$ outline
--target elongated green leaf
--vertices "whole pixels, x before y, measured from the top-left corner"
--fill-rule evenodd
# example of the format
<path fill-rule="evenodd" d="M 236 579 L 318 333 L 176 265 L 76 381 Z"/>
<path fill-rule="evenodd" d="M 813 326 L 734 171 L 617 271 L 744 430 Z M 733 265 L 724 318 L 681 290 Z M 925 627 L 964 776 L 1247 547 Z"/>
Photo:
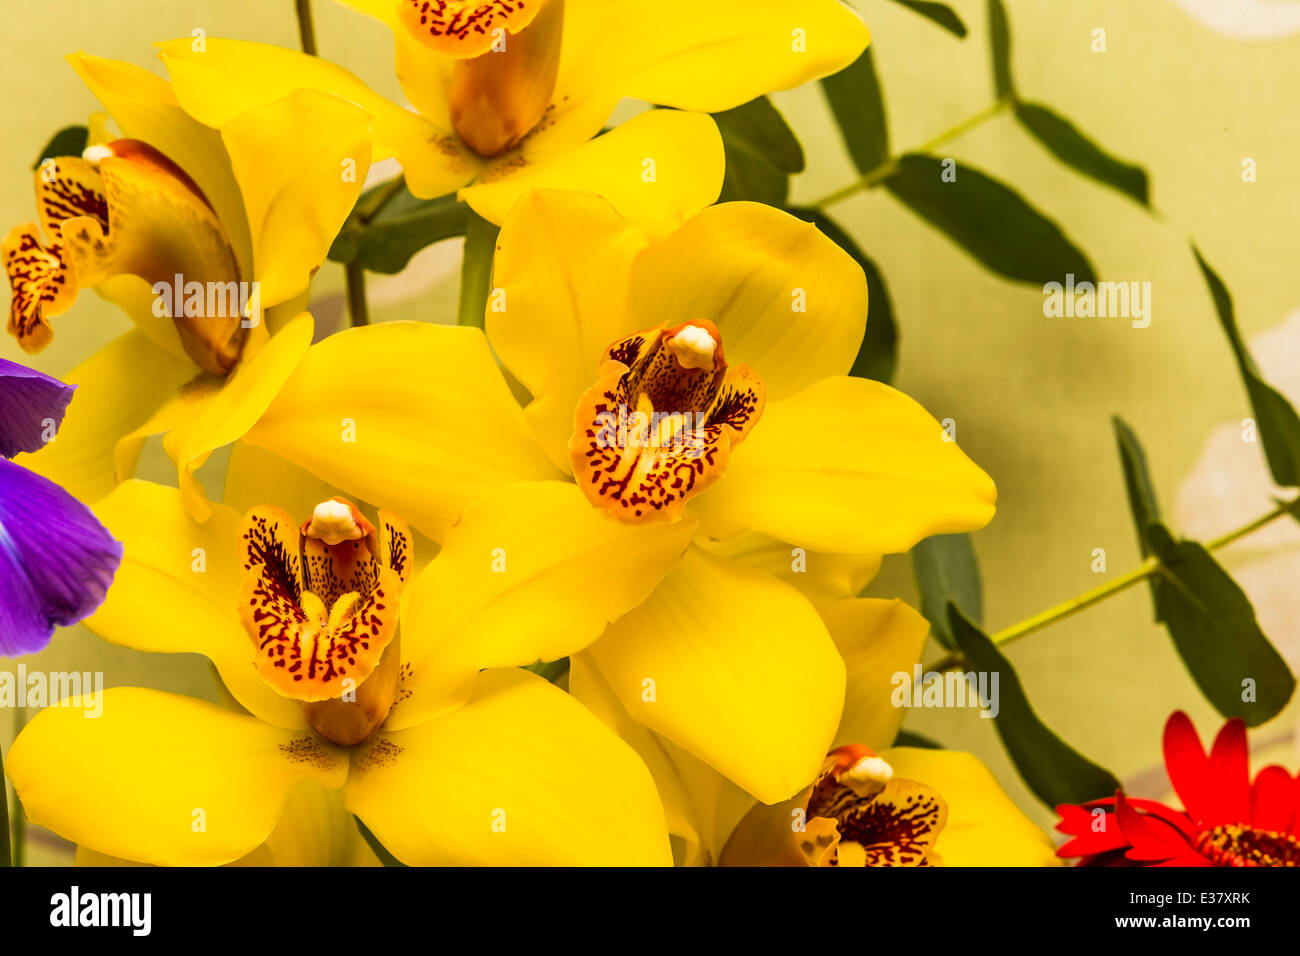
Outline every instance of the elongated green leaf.
<path fill-rule="evenodd" d="M 359 832 L 384 867 L 393 867 L 398 868 L 406 866 L 391 853 L 366 826 L 359 817 L 353 817 Z"/>
<path fill-rule="evenodd" d="M 1128 195 L 1143 205 L 1149 204 L 1149 187 L 1147 173 L 1141 167 L 1127 163 L 1108 154 L 1083 134 L 1069 121 L 1042 105 L 1018 102 L 1015 107 L 1016 118 L 1061 161 L 1087 176 Z"/>
<path fill-rule="evenodd" d="M 1204 547 L 1194 541 L 1176 540 L 1162 524 L 1152 523 L 1146 531 L 1149 546 L 1162 565 L 1152 582 L 1159 617 L 1165 624 L 1187 668 L 1204 695 L 1224 717 L 1241 717 L 1248 726 L 1257 726 L 1277 715 L 1290 700 L 1296 685 L 1286 663 L 1261 630 L 1248 597 Z"/>
<path fill-rule="evenodd" d="M 932 21 L 960 38 L 965 38 L 968 32 L 966 25 L 954 11 L 944 4 L 927 0 L 893 0 L 897 3 L 908 8 Z"/>
<path fill-rule="evenodd" d="M 797 208 L 788 210 L 791 214 L 812 223 L 849 255 L 855 259 L 863 270 L 868 284 L 868 319 L 865 334 L 850 375 L 876 380 L 887 384 L 891 382 L 896 371 L 899 337 L 887 288 L 878 267 L 862 251 L 845 231 L 825 213 L 815 209 Z"/>
<path fill-rule="evenodd" d="M 1291 697 L 1295 683 L 1285 663 L 1260 628 L 1248 598 L 1202 544 L 1176 539 L 1160 521 L 1160 511 L 1143 450 L 1135 432 L 1117 417 L 1114 422 L 1129 502 L 1144 555 L 1154 554 L 1162 565 L 1149 580 L 1156 620 L 1165 625 L 1185 666 L 1207 698 L 1225 716 L 1240 716 L 1253 726 L 1273 717 Z"/>
<path fill-rule="evenodd" d="M 71 156 L 80 157 L 86 147 L 89 133 L 86 126 L 69 126 L 58 131 L 48 142 L 31 168 L 36 170 L 46 159 Z"/>
<path fill-rule="evenodd" d="M 393 275 L 405 268 L 414 254 L 433 243 L 465 234 L 469 208 L 451 195 L 428 200 L 417 199 L 403 186 L 372 219 L 364 213 L 389 186 L 384 183 L 360 197 L 356 208 L 329 251 L 330 260 L 345 263 L 356 261 L 368 271 Z"/>
<path fill-rule="evenodd" d="M 713 114 L 725 145 L 726 173 L 719 202 L 749 200 L 776 206 L 783 205 L 788 197 L 790 175 L 803 171 L 805 160 L 801 145 L 776 107 L 764 96 L 728 111 Z"/>
<path fill-rule="evenodd" d="M 988 0 L 988 18 L 990 34 L 990 42 L 995 91 L 997 98 L 1014 96 L 1014 89 L 1010 62 L 1011 40 L 1008 19 L 1005 8 L 1001 0 Z"/>
<path fill-rule="evenodd" d="M 900 730 L 891 746 L 896 747 L 909 747 L 927 749 L 944 749 L 942 745 L 925 736 L 905 730 Z"/>
<path fill-rule="evenodd" d="M 856 61 L 838 73 L 823 79 L 821 84 L 850 156 L 859 173 L 866 174 L 887 162 L 890 157 L 889 139 L 882 92 L 869 46 Z"/>
<path fill-rule="evenodd" d="M 1113 774 L 1084 757 L 1062 740 L 1044 724 L 1031 707 L 1017 674 L 995 644 L 954 606 L 949 606 L 950 629 L 960 650 L 974 671 L 998 675 L 995 726 L 1006 750 L 1029 788 L 1041 801 L 1050 806 L 1066 803 L 1077 804 L 1113 795 L 1120 785 Z"/>
<path fill-rule="evenodd" d="M 1209 287 L 1221 325 L 1235 354 L 1254 414 L 1258 432 L 1273 479 L 1279 486 L 1290 487 L 1300 486 L 1300 418 L 1289 401 L 1265 380 L 1241 337 L 1236 324 L 1232 299 L 1224 283 L 1193 244 L 1193 252 Z"/>
<path fill-rule="evenodd" d="M 1054 223 L 1005 185 L 968 165 L 951 165 L 948 180 L 944 181 L 945 164 L 929 155 L 909 154 L 900 158 L 897 172 L 883 182 L 893 195 L 957 243 L 985 267 L 1008 278 L 1040 285 L 1074 274 L 1076 282 L 1095 281 L 1095 274 L 1086 257 Z"/>
<path fill-rule="evenodd" d="M 1112 420 L 1121 459 L 1129 505 L 1138 532 L 1139 544 L 1143 557 L 1149 555 L 1149 547 L 1145 535 L 1146 528 L 1152 523 L 1160 520 L 1160 511 L 1153 484 L 1151 480 L 1144 451 L 1134 432 L 1123 420 L 1116 416 Z"/>
<path fill-rule="evenodd" d="M 918 543 L 911 552 L 913 571 L 920 595 L 922 613 L 931 624 L 933 636 L 949 650 L 955 646 L 949 624 L 948 605 L 955 605 L 966 617 L 977 625 L 982 621 L 982 586 L 978 563 L 969 534 L 935 535 Z"/>
<path fill-rule="evenodd" d="M 491 288 L 492 267 L 499 228 L 470 209 L 466 233 L 458 313 L 458 324 L 482 328 L 485 323 L 485 313 Z"/>

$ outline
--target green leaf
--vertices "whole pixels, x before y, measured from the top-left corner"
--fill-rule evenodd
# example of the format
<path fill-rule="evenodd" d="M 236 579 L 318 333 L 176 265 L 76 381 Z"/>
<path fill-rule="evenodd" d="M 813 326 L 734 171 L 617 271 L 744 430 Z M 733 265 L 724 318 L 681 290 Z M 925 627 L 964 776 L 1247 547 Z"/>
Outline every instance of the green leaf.
<path fill-rule="evenodd" d="M 837 73 L 821 80 L 821 84 L 848 151 L 858 172 L 865 175 L 887 162 L 890 157 L 888 133 L 881 87 L 873 64 L 871 48 L 869 46 L 856 61 Z"/>
<path fill-rule="evenodd" d="M 71 156 L 80 157 L 85 149 L 88 141 L 89 132 L 86 126 L 69 126 L 58 131 L 49 141 L 32 167 L 33 170 L 37 169 L 46 159 Z"/>
<path fill-rule="evenodd" d="M 330 249 L 329 259 L 346 264 L 355 261 L 368 271 L 393 275 L 405 268 L 414 254 L 433 243 L 465 234 L 469 207 L 458 202 L 453 194 L 429 200 L 416 199 L 403 184 L 390 196 L 385 195 L 391 185 L 386 183 L 367 191 L 359 200 L 356 207 Z M 377 207 L 373 217 L 366 212 Z"/>
<path fill-rule="evenodd" d="M 1245 593 L 1200 543 L 1175 539 L 1166 527 L 1157 522 L 1146 527 L 1147 542 L 1162 566 L 1151 580 L 1160 621 L 1165 624 L 1183 661 L 1203 694 L 1224 717 L 1241 717 L 1248 726 L 1257 726 L 1277 715 L 1292 696 L 1296 683 L 1284 660 L 1259 627 L 1253 608 Z M 1254 700 L 1244 700 L 1246 679 L 1253 682 Z"/>
<path fill-rule="evenodd" d="M 864 271 L 868 286 L 868 319 L 862 344 L 850 372 L 853 376 L 871 379 L 888 384 L 892 381 L 896 370 L 899 338 L 889 295 L 883 277 L 874 262 L 868 258 L 845 231 L 825 213 L 817 209 L 793 208 L 786 211 L 799 218 L 812 223 L 823 233 L 854 259 Z"/>
<path fill-rule="evenodd" d="M 1260 628 L 1249 599 L 1206 548 L 1195 542 L 1175 539 L 1161 521 L 1156 495 L 1149 475 L 1145 455 L 1135 433 L 1119 418 L 1113 419 L 1124 471 L 1127 493 L 1143 554 L 1154 554 L 1161 565 L 1149 580 L 1156 620 L 1165 625 L 1185 666 L 1206 697 L 1225 716 L 1240 716 L 1251 726 L 1264 722 L 1279 712 L 1293 693 L 1295 682 L 1286 664 Z M 1255 701 L 1243 701 L 1242 680 L 1253 680 Z"/>
<path fill-rule="evenodd" d="M 942 161 L 930 155 L 909 154 L 900 158 L 897 171 L 883 182 L 894 196 L 949 237 L 985 267 L 1007 278 L 1041 285 L 1073 273 L 1077 282 L 1096 280 L 1089 261 L 1059 227 L 1005 185 L 968 165 L 955 166 L 955 181 L 944 182 Z"/>
<path fill-rule="evenodd" d="M 459 325 L 484 328 L 487 303 L 491 288 L 492 267 L 499 228 L 469 209 L 462 268 L 458 318 Z"/>
<path fill-rule="evenodd" d="M 1011 40 L 1008 20 L 1005 8 L 1001 0 L 988 0 L 988 17 L 993 71 L 996 96 L 1000 99 L 1015 96 L 1010 63 Z"/>
<path fill-rule="evenodd" d="M 942 745 L 927 737 L 906 730 L 900 729 L 891 747 L 910 747 L 926 749 L 944 749 Z"/>
<path fill-rule="evenodd" d="M 1149 547 L 1145 537 L 1145 530 L 1151 523 L 1160 521 L 1160 511 L 1153 484 L 1151 480 L 1144 451 L 1135 433 L 1123 420 L 1116 416 L 1112 420 L 1121 459 L 1129 505 L 1138 532 L 1139 544 L 1143 558 L 1149 554 Z"/>
<path fill-rule="evenodd" d="M 920 595 L 922 613 L 931 624 L 933 634 L 944 647 L 952 649 L 955 643 L 949 626 L 948 606 L 952 604 L 977 625 L 982 621 L 982 586 L 978 563 L 969 534 L 934 535 L 918 543 L 911 552 L 913 571 Z"/>
<path fill-rule="evenodd" d="M 359 832 L 380 861 L 384 867 L 405 867 L 406 865 L 397 859 L 378 839 L 369 829 L 359 817 L 354 816 L 354 820 Z"/>
<path fill-rule="evenodd" d="M 1258 432 L 1273 479 L 1280 487 L 1300 487 L 1300 418 L 1286 397 L 1266 382 L 1241 337 L 1235 321 L 1232 299 L 1224 283 L 1204 259 L 1194 244 L 1193 252 L 1209 287 L 1220 322 L 1234 351 L 1256 420 Z"/>
<path fill-rule="evenodd" d="M 713 114 L 725 145 L 726 173 L 719 202 L 749 200 L 776 206 L 783 205 L 788 197 L 790 175 L 803 171 L 805 163 L 802 147 L 776 107 L 765 95 L 731 110 Z"/>
<path fill-rule="evenodd" d="M 1085 136 L 1069 121 L 1042 105 L 1016 102 L 1015 115 L 1020 122 L 1061 161 L 1083 174 L 1124 193 L 1143 205 L 1149 205 L 1149 187 L 1147 173 L 1141 167 L 1127 163 L 1110 155 Z"/>
<path fill-rule="evenodd" d="M 1062 740 L 1044 724 L 1031 707 L 1016 673 L 994 642 L 963 616 L 956 607 L 949 605 L 950 628 L 962 654 L 976 672 L 1000 675 L 997 693 L 998 714 L 993 721 L 1005 748 L 1028 787 L 1041 801 L 1051 807 L 1064 803 L 1078 804 L 1113 795 L 1121 785 L 1113 774 L 1084 757 Z"/>
<path fill-rule="evenodd" d="M 960 38 L 966 38 L 968 31 L 964 23 L 954 11 L 944 4 L 927 0 L 893 0 L 898 3 L 929 19 Z"/>

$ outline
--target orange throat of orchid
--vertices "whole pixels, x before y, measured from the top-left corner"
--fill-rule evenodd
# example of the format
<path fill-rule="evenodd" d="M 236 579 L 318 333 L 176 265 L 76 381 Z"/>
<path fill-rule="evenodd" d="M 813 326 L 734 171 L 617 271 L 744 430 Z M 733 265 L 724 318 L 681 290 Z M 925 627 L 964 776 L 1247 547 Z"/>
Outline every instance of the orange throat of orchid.
<path fill-rule="evenodd" d="M 932 866 L 941 862 L 933 847 L 947 820 L 947 804 L 937 792 L 923 784 L 894 777 L 892 767 L 866 746 L 850 745 L 832 751 L 804 803 L 805 831 L 794 835 L 801 854 L 809 866 Z"/>
<path fill-rule="evenodd" d="M 272 506 L 256 507 L 245 516 L 239 535 L 245 576 L 238 598 L 241 621 L 255 648 L 256 667 L 261 677 L 281 695 L 301 701 L 307 722 L 326 740 L 349 747 L 368 739 L 387 717 L 396 695 L 401 660 L 397 635 L 400 594 L 411 573 L 412 541 L 410 530 L 402 518 L 380 511 L 378 526 L 371 524 L 351 502 L 337 497 L 320 504 L 300 528 L 285 510 Z"/>
<path fill-rule="evenodd" d="M 746 365 L 727 365 L 720 333 L 711 321 L 697 320 L 679 325 L 640 333 L 614 343 L 605 351 L 595 381 L 578 402 L 569 449 L 576 482 L 593 505 L 620 520 L 631 523 L 677 520 L 690 498 L 703 492 L 724 474 L 732 449 L 741 443 L 761 417 L 765 404 L 765 388 L 759 376 Z"/>
<path fill-rule="evenodd" d="M 40 221 L 15 227 L 3 241 L 0 252 L 12 291 L 8 329 L 25 351 L 38 352 L 48 345 L 54 336 L 50 320 L 70 309 L 80 289 L 96 286 L 120 275 L 135 275 L 152 284 L 208 289 L 202 309 L 172 303 L 163 314 L 171 315 L 186 353 L 203 371 L 222 376 L 230 372 L 239 359 L 249 330 L 237 290 L 245 288 L 230 239 L 203 192 L 181 168 L 147 143 L 126 139 L 88 148 L 82 156 L 48 158 L 35 171 L 35 192 Z"/>
<path fill-rule="evenodd" d="M 436 53 L 452 58 L 448 93 L 451 121 L 460 138 L 481 157 L 494 157 L 514 147 L 542 122 L 549 108 L 558 73 L 563 28 L 564 0 L 402 0 L 397 12 L 401 25 L 416 41 Z"/>

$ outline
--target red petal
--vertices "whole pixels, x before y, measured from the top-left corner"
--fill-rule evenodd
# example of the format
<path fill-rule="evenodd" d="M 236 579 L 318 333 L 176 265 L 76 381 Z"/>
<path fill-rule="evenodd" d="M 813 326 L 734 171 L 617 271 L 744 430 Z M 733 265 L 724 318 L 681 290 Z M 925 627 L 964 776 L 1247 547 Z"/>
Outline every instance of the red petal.
<path fill-rule="evenodd" d="M 1240 718 L 1233 718 L 1224 725 L 1217 736 L 1210 755 L 1210 779 L 1216 798 L 1216 816 L 1201 821 L 1210 826 L 1244 823 L 1250 820 L 1251 804 L 1249 754 L 1245 724 Z"/>
<path fill-rule="evenodd" d="M 1297 790 L 1289 773 L 1283 767 L 1275 765 L 1263 768 L 1256 777 L 1251 792 L 1251 810 L 1250 823 L 1254 828 L 1271 831 L 1287 832 L 1295 818 Z"/>
<path fill-rule="evenodd" d="M 1185 713 L 1179 711 L 1172 714 L 1165 726 L 1163 738 L 1163 750 L 1167 775 L 1189 815 L 1198 820 L 1203 820 L 1215 808 L 1214 782 L 1210 774 L 1210 762 L 1203 749 L 1198 735 L 1190 719 Z"/>
<path fill-rule="evenodd" d="M 1183 831 L 1157 816 L 1139 814 L 1137 810 L 1121 793 L 1117 798 L 1117 815 L 1121 829 L 1133 848 L 1126 854 L 1129 859 L 1145 861 L 1165 860 L 1186 855 L 1190 851 L 1189 843 Z"/>

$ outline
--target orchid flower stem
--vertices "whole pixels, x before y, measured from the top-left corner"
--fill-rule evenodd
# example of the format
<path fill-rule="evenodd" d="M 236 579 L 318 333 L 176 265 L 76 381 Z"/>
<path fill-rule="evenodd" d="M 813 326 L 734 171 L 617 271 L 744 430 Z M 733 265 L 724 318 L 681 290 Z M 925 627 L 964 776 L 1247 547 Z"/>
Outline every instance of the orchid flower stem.
<path fill-rule="evenodd" d="M 1131 587 L 1159 572 L 1161 568 L 1161 562 L 1154 556 L 1148 558 L 1131 571 L 1045 611 L 991 635 L 990 639 L 998 646 L 1003 646 L 1083 610 Z M 1274 509 L 1244 525 L 1204 544 L 1207 551 L 1214 552 L 1248 535 L 1281 517 L 1295 511 L 1300 498 L 1287 502 L 1280 502 Z M 966 662 L 960 653 L 954 652 L 947 655 L 933 665 L 932 670 L 939 671 L 960 667 Z"/>
<path fill-rule="evenodd" d="M 300 43 L 302 51 L 307 54 L 313 56 L 317 55 L 317 50 L 311 6 L 311 0 L 295 0 L 295 5 L 300 36 Z"/>
<path fill-rule="evenodd" d="M 350 320 L 353 327 L 369 325 L 368 310 L 365 291 L 365 272 L 360 263 L 354 260 L 346 265 L 345 272 L 346 290 Z"/>
<path fill-rule="evenodd" d="M 910 152 L 917 153 L 929 153 L 970 131 L 1014 105 L 1014 99 L 1008 95 L 995 101 L 987 107 L 924 143 Z M 811 208 L 823 209 L 876 186 L 897 172 L 900 156 L 895 156 L 865 173 L 854 182 L 807 205 Z"/>
<path fill-rule="evenodd" d="M 3 774 L 3 754 L 0 754 L 0 867 L 11 867 L 11 843 L 8 807 L 8 785 Z"/>
<path fill-rule="evenodd" d="M 485 314 L 491 291 L 491 283 L 494 255 L 499 228 L 477 214 L 469 209 L 465 240 L 465 250 L 462 268 L 458 321 L 460 325 L 483 328 L 485 324 Z"/>
<path fill-rule="evenodd" d="M 365 273 L 361 265 L 354 260 L 345 266 L 346 293 L 350 320 L 352 327 L 369 325 L 369 319 L 365 291 Z M 311 0 L 294 0 L 299 29 L 301 50 L 312 57 L 318 54 L 311 5 Z M 373 207 L 363 211 L 360 218 L 364 224 L 377 215 L 397 193 L 405 181 L 401 176 L 379 195 Z"/>
<path fill-rule="evenodd" d="M 358 220 L 362 226 L 367 225 L 385 209 L 389 204 L 405 188 L 405 181 L 404 176 L 398 176 L 386 184 L 383 189 L 376 192 L 363 205 L 359 204 L 356 212 Z"/>

